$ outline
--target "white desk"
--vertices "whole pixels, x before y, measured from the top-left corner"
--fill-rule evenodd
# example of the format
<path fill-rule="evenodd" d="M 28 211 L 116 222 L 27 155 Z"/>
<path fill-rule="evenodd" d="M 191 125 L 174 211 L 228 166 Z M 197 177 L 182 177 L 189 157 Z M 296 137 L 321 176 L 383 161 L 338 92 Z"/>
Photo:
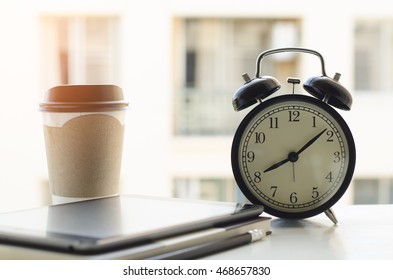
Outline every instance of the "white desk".
<path fill-rule="evenodd" d="M 329 260 L 340 259 L 380 259 L 386 259 L 393 260 L 393 205 L 374 205 L 372 206 L 351 206 L 334 209 L 339 222 L 336 226 L 323 214 L 304 220 L 285 220 L 274 218 L 272 222 L 272 234 L 261 241 L 205 257 L 210 260 L 219 259 L 244 260 L 249 259 L 272 260 L 281 260 L 298 259 L 302 260 L 317 259 L 325 259 Z M 0 245 L 0 258 L 48 259 L 53 258 L 57 259 L 76 257 L 71 255 L 64 255 L 28 249 Z M 123 258 L 120 251 L 90 258 L 92 259 L 101 258 Z"/>
<path fill-rule="evenodd" d="M 312 259 L 321 260 L 350 259 L 355 260 L 384 259 L 393 260 L 393 205 L 358 205 L 334 209 L 338 222 L 336 226 L 323 214 L 304 220 L 295 221 L 278 219 L 274 218 L 272 221 L 272 234 L 261 241 L 255 243 L 212 255 L 205 258 L 210 260 L 217 259 L 237 259 L 285 260 L 294 259 L 307 260 Z"/>

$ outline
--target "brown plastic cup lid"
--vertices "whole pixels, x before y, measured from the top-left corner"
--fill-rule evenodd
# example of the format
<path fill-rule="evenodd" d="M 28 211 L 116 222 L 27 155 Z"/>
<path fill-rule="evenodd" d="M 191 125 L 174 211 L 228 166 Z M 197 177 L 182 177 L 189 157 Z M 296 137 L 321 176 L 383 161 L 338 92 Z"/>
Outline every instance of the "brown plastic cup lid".
<path fill-rule="evenodd" d="M 128 108 L 128 102 L 125 103 L 121 87 L 113 85 L 63 85 L 51 88 L 45 93 L 44 101 L 40 105 L 40 111 L 47 112 L 88 112 L 122 110 Z"/>

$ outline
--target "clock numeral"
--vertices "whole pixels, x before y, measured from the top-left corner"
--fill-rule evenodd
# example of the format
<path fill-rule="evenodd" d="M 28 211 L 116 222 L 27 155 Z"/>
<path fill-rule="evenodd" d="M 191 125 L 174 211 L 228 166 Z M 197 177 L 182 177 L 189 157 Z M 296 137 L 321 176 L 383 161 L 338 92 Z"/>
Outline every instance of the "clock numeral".
<path fill-rule="evenodd" d="M 319 192 L 317 191 L 318 187 L 313 187 L 312 196 L 313 199 L 315 199 L 319 197 Z"/>
<path fill-rule="evenodd" d="M 290 196 L 290 201 L 293 205 L 294 204 L 298 201 L 297 194 L 296 192 L 292 192 Z"/>
<path fill-rule="evenodd" d="M 260 143 L 261 144 L 265 142 L 266 141 L 266 137 L 265 133 L 261 132 L 255 132 L 255 143 L 259 144 L 257 143 Z"/>
<path fill-rule="evenodd" d="M 314 115 L 312 118 L 312 127 L 316 127 L 316 118 Z"/>
<path fill-rule="evenodd" d="M 276 191 L 277 193 L 278 186 L 272 186 L 271 185 L 270 190 L 273 190 L 272 197 L 275 197 Z"/>
<path fill-rule="evenodd" d="M 248 153 L 247 151 L 247 161 L 251 163 L 252 162 L 254 161 L 255 157 L 255 153 L 253 151 L 249 151 Z"/>
<path fill-rule="evenodd" d="M 327 142 L 333 142 L 333 140 L 334 132 L 332 130 L 328 130 L 326 133 L 328 137 Z"/>
<path fill-rule="evenodd" d="M 257 171 L 254 173 L 254 182 L 256 183 L 260 183 L 261 181 L 261 172 Z"/>
<path fill-rule="evenodd" d="M 325 178 L 327 181 L 331 183 L 333 180 L 332 172 L 329 172 Z"/>
<path fill-rule="evenodd" d="M 300 112 L 296 110 L 294 111 L 289 111 L 289 122 L 299 122 L 300 120 L 299 121 Z"/>
<path fill-rule="evenodd" d="M 270 122 L 270 128 L 276 128 L 280 127 L 278 125 L 278 118 L 276 117 L 272 118 L 274 117 L 271 117 L 269 118 Z"/>
<path fill-rule="evenodd" d="M 337 151 L 335 152 L 334 153 L 334 157 L 335 155 L 334 162 L 335 163 L 337 163 L 341 161 L 341 158 L 340 153 L 341 152 Z"/>

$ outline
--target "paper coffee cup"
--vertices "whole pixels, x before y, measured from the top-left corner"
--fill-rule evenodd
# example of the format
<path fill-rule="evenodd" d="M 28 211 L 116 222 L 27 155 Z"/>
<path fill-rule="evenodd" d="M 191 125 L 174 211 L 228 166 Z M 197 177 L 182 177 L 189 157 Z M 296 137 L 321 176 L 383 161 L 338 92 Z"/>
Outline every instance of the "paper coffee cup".
<path fill-rule="evenodd" d="M 120 87 L 112 85 L 66 85 L 52 88 L 47 91 L 43 102 L 39 104 L 43 115 L 44 132 L 48 169 L 49 185 L 54 203 L 62 203 L 115 195 L 119 193 L 119 184 L 124 133 L 125 111 L 128 107 L 128 103 L 124 101 L 123 93 Z"/>

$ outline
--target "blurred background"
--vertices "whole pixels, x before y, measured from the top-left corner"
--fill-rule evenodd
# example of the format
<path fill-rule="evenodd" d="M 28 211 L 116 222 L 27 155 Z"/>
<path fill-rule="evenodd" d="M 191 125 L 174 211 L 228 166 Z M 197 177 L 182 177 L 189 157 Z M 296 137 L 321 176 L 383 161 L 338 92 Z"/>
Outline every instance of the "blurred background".
<path fill-rule="evenodd" d="M 236 129 L 247 110 L 237 113 L 233 111 L 231 103 L 232 95 L 243 83 L 241 76 L 244 72 L 255 75 L 255 59 L 264 50 L 277 47 L 298 46 L 317 50 L 324 56 L 327 74 L 332 77 L 336 71 L 342 74 L 340 82 L 353 94 L 353 106 L 350 112 L 339 111 L 351 127 L 357 147 L 357 164 L 353 181 L 340 204 L 366 204 L 393 203 L 393 135 L 392 131 L 393 77 L 393 7 L 388 0 L 307 1 L 279 0 L 275 1 L 255 0 L 146 0 L 142 1 L 126 0 L 35 0 L 0 1 L 0 212 L 50 204 L 46 159 L 41 116 L 38 105 L 47 89 L 60 84 L 116 84 L 123 88 L 125 97 L 130 103 L 130 109 L 127 113 L 121 184 L 121 193 L 128 193 L 229 201 L 242 200 L 233 177 L 230 162 L 231 142 Z M 283 54 L 270 57 L 263 61 L 262 74 L 276 77 L 283 85 L 280 94 L 293 90 L 285 83 L 288 76 L 298 77 L 304 82 L 308 77 L 321 75 L 319 60 L 313 55 Z M 295 91 L 304 92 L 299 85 Z"/>

